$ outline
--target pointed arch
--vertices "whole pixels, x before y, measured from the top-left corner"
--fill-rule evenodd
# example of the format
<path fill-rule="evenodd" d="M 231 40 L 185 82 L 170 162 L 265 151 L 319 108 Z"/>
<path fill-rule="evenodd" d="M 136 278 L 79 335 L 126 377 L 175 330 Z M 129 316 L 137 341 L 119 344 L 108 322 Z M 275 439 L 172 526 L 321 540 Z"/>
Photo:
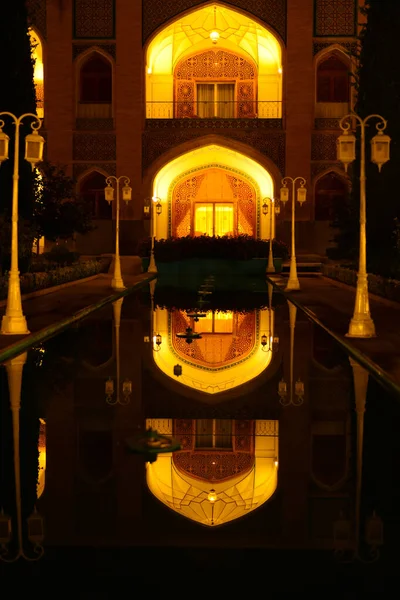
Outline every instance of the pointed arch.
<path fill-rule="evenodd" d="M 105 178 L 109 175 L 101 169 L 96 167 L 85 172 L 79 179 L 77 185 L 78 193 L 91 205 L 93 218 L 98 219 L 108 220 L 112 218 L 112 206 L 105 200 L 104 189 L 106 187 Z"/>
<path fill-rule="evenodd" d="M 332 221 L 336 212 L 340 206 L 345 204 L 348 195 L 350 190 L 350 180 L 345 174 L 338 169 L 331 169 L 321 174 L 314 182 L 314 208 L 315 212 L 314 217 L 316 221 Z"/>
<path fill-rule="evenodd" d="M 113 93 L 114 65 L 110 56 L 100 48 L 96 47 L 92 47 L 80 55 L 76 62 L 76 89 L 77 117 L 82 118 L 111 118 L 113 114 Z"/>
<path fill-rule="evenodd" d="M 44 90 L 44 48 L 41 36 L 36 29 L 32 27 L 28 29 L 30 38 L 32 58 L 34 61 L 34 81 L 36 93 L 36 107 L 38 118 L 44 118 L 44 101 L 45 97 Z"/>
<path fill-rule="evenodd" d="M 344 50 L 341 46 L 336 44 L 324 49 L 315 56 L 315 86 L 316 118 L 338 118 L 343 116 L 348 112 L 351 105 L 351 80 L 352 63 L 351 58 Z"/>

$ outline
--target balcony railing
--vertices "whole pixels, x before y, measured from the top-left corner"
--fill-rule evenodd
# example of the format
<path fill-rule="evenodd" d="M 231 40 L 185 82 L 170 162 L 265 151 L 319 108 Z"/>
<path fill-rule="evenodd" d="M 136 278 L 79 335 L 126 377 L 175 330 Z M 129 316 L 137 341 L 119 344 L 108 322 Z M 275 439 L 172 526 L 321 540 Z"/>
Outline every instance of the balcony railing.
<path fill-rule="evenodd" d="M 278 101 L 200 101 L 192 102 L 157 101 L 153 102 L 146 102 L 146 119 L 179 119 L 183 118 L 206 119 L 249 119 L 253 118 L 268 119 L 282 119 L 282 102 Z"/>

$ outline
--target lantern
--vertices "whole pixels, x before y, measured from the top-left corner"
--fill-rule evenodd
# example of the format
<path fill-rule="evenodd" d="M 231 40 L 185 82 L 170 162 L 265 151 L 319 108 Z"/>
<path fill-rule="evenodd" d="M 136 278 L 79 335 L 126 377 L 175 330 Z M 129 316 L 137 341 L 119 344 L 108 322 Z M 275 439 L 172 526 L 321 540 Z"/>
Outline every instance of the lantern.
<path fill-rule="evenodd" d="M 110 376 L 109 378 L 105 384 L 105 392 L 107 396 L 112 396 L 114 393 L 114 383 Z"/>
<path fill-rule="evenodd" d="M 153 335 L 153 347 L 154 351 L 159 351 L 162 343 L 162 338 L 161 334 L 157 333 L 154 337 Z"/>
<path fill-rule="evenodd" d="M 122 384 L 122 391 L 124 396 L 126 397 L 131 395 L 132 391 L 132 381 L 128 379 L 125 379 Z"/>
<path fill-rule="evenodd" d="M 156 214 L 159 215 L 162 213 L 162 206 L 160 201 L 158 201 L 156 205 Z"/>
<path fill-rule="evenodd" d="M 150 219 L 151 215 L 151 199 L 149 198 L 145 198 L 144 200 L 144 204 L 143 208 L 144 212 L 144 216 L 146 219 Z"/>
<path fill-rule="evenodd" d="M 0 164 L 4 161 L 8 159 L 9 136 L 3 132 L 1 128 L 0 129 Z"/>
<path fill-rule="evenodd" d="M 306 197 L 307 191 L 305 187 L 302 186 L 297 189 L 297 200 L 300 204 L 301 205 L 306 201 Z"/>
<path fill-rule="evenodd" d="M 268 339 L 266 335 L 264 333 L 261 338 L 261 344 L 263 351 L 267 345 L 267 341 Z"/>
<path fill-rule="evenodd" d="M 178 364 L 174 366 L 173 371 L 174 375 L 177 377 L 181 376 L 182 374 L 182 366 Z"/>
<path fill-rule="evenodd" d="M 127 183 L 123 186 L 122 191 L 122 197 L 125 202 L 129 202 L 131 200 L 132 196 L 132 189 Z"/>
<path fill-rule="evenodd" d="M 289 189 L 285 186 L 280 189 L 280 200 L 282 203 L 286 203 L 289 199 Z"/>
<path fill-rule="evenodd" d="M 27 135 L 25 139 L 25 159 L 32 164 L 32 171 L 38 162 L 42 161 L 43 155 L 43 150 L 45 141 L 43 137 L 35 130 L 32 133 Z"/>
<path fill-rule="evenodd" d="M 383 544 L 383 523 L 381 518 L 374 511 L 372 516 L 368 517 L 366 521 L 365 532 L 365 539 L 368 545 L 376 547 Z"/>
<path fill-rule="evenodd" d="M 345 170 L 347 172 L 348 165 L 355 160 L 356 144 L 356 139 L 353 134 L 349 134 L 347 130 L 343 134 L 338 137 L 337 142 L 337 156 L 338 160 L 344 164 Z"/>
<path fill-rule="evenodd" d="M 12 530 L 11 523 L 11 517 L 7 515 L 1 509 L 0 518 L 0 547 L 6 545 L 10 541 L 11 537 Z"/>
<path fill-rule="evenodd" d="M 216 502 L 217 498 L 217 495 L 214 489 L 211 489 L 207 497 L 209 502 L 212 503 Z"/>
<path fill-rule="evenodd" d="M 304 384 L 299 378 L 295 383 L 295 394 L 298 396 L 303 396 L 304 394 Z"/>
<path fill-rule="evenodd" d="M 276 352 L 278 350 L 279 344 L 279 337 L 273 337 L 272 348 L 273 352 Z"/>
<path fill-rule="evenodd" d="M 262 206 L 262 211 L 263 215 L 267 215 L 268 213 L 268 206 L 265 200 L 264 201 L 264 202 Z"/>
<path fill-rule="evenodd" d="M 382 165 L 389 161 L 390 157 L 390 144 L 391 138 L 383 133 L 382 131 L 378 131 L 378 132 L 371 140 L 371 161 L 377 165 L 380 173 Z"/>
<path fill-rule="evenodd" d="M 36 507 L 33 513 L 29 516 L 27 520 L 28 528 L 28 538 L 30 542 L 34 544 L 38 544 L 42 543 L 44 538 L 43 525 L 43 519 L 41 515 L 37 512 Z"/>
<path fill-rule="evenodd" d="M 285 396 L 287 393 L 287 385 L 286 383 L 283 379 L 279 382 L 278 387 L 278 394 L 281 396 Z"/>
<path fill-rule="evenodd" d="M 220 37 L 218 32 L 214 30 L 210 34 L 210 38 L 213 44 L 217 44 L 219 37 Z"/>
<path fill-rule="evenodd" d="M 275 206 L 275 214 L 278 215 L 280 214 L 280 206 L 281 205 L 277 204 Z"/>
<path fill-rule="evenodd" d="M 108 185 L 105 189 L 105 198 L 108 203 L 111 203 L 114 199 L 114 188 L 110 185 Z"/>

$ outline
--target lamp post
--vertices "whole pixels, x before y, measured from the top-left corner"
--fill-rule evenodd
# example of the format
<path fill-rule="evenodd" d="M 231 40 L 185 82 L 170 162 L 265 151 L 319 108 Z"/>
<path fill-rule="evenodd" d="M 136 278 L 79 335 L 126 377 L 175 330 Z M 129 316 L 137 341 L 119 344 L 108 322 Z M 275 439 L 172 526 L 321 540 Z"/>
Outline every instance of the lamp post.
<path fill-rule="evenodd" d="M 351 531 L 351 522 L 341 514 L 334 524 L 334 545 L 336 558 L 343 562 L 350 562 L 357 561 L 365 563 L 375 562 L 379 559 L 380 553 L 379 549 L 383 542 L 383 521 L 374 511 L 372 515 L 366 519 L 365 528 L 365 544 L 361 545 L 360 534 L 363 461 L 364 422 L 369 375 L 367 371 L 350 357 L 350 362 L 353 372 L 353 376 L 355 399 L 355 407 L 357 418 L 356 472 L 356 495 L 355 504 L 354 537 Z M 367 545 L 368 553 L 365 557 L 364 550 Z"/>
<path fill-rule="evenodd" d="M 114 290 L 123 290 L 125 287 L 122 277 L 121 270 L 119 244 L 119 231 L 120 209 L 120 182 L 124 180 L 124 184 L 122 188 L 122 198 L 127 203 L 132 199 L 132 189 L 129 185 L 130 179 L 125 176 L 115 177 L 117 176 L 109 176 L 106 178 L 105 199 L 110 204 L 114 199 L 114 189 L 113 182 L 115 182 L 116 190 L 116 242 L 115 249 L 114 272 L 111 285 Z"/>
<path fill-rule="evenodd" d="M 20 420 L 21 393 L 23 370 L 27 357 L 26 352 L 5 363 L 9 389 L 11 410 L 12 414 L 14 469 L 17 530 L 17 544 L 15 552 L 11 552 L 6 548 L 12 537 L 12 530 L 11 517 L 1 511 L 0 516 L 0 560 L 9 563 L 16 562 L 20 557 L 28 561 L 37 561 L 44 555 L 43 543 L 43 519 L 36 510 L 27 518 L 28 532 L 28 539 L 31 543 L 33 548 L 33 554 L 29 555 L 25 550 L 23 536 L 20 457 Z"/>
<path fill-rule="evenodd" d="M 295 291 L 300 289 L 299 280 L 297 274 L 297 267 L 295 249 L 295 207 L 296 199 L 295 194 L 297 181 L 301 185 L 297 189 L 297 200 L 301 206 L 306 200 L 306 187 L 305 189 L 306 180 L 302 177 L 298 177 L 294 178 L 290 177 L 284 177 L 282 180 L 282 187 L 280 191 L 280 201 L 284 204 L 289 200 L 289 189 L 287 185 L 290 181 L 292 184 L 292 195 L 291 240 L 291 254 L 289 279 L 285 289 L 287 291 Z"/>
<path fill-rule="evenodd" d="M 126 378 L 122 384 L 122 388 L 123 398 L 120 397 L 120 337 L 119 335 L 120 331 L 121 311 L 124 298 L 120 298 L 113 303 L 114 326 L 115 332 L 116 362 L 117 371 L 116 376 L 117 391 L 115 399 L 114 396 L 114 381 L 110 376 L 105 384 L 106 402 L 112 406 L 119 404 L 124 406 L 129 404 L 132 392 L 132 381 Z"/>
<path fill-rule="evenodd" d="M 290 341 L 290 369 L 289 392 L 289 398 L 288 395 L 287 384 L 284 378 L 278 383 L 278 392 L 280 399 L 280 403 L 284 408 L 291 405 L 296 406 L 301 406 L 304 401 L 304 384 L 299 378 L 294 384 L 294 334 L 297 312 L 297 307 L 292 303 L 288 301 L 289 311 Z"/>
<path fill-rule="evenodd" d="M 158 216 L 162 213 L 162 207 L 161 200 L 158 196 L 154 196 L 150 199 L 146 199 L 144 209 L 146 213 L 151 212 L 151 250 L 149 266 L 148 271 L 150 273 L 158 273 L 154 255 L 155 234 L 155 230 L 154 207 Z"/>
<path fill-rule="evenodd" d="M 13 175 L 12 202 L 11 260 L 8 285 L 7 305 L 5 314 L 2 319 L 1 334 L 11 335 L 26 334 L 30 333 L 22 309 L 19 270 L 18 265 L 18 191 L 19 169 L 19 130 L 23 120 L 28 117 L 34 118 L 31 124 L 32 133 L 27 135 L 25 139 L 25 160 L 31 164 L 33 170 L 36 164 L 41 161 L 43 156 L 44 138 L 37 133 L 43 123 L 34 113 L 26 113 L 17 118 L 12 112 L 0 112 L 0 117 L 5 116 L 10 117 L 15 126 L 14 160 Z M 0 119 L 0 164 L 8 158 L 9 136 L 2 131 L 6 121 Z"/>
<path fill-rule="evenodd" d="M 279 214 L 280 210 L 279 201 L 275 203 L 275 199 L 267 197 L 263 199 L 262 212 L 265 217 L 269 212 L 270 216 L 269 239 L 269 247 L 268 262 L 266 272 L 271 273 L 275 272 L 275 268 L 273 256 L 273 216 Z"/>
<path fill-rule="evenodd" d="M 346 172 L 349 164 L 354 161 L 356 154 L 356 139 L 353 133 L 349 133 L 351 128 L 350 119 L 354 118 L 361 129 L 360 185 L 360 228 L 359 251 L 359 267 L 357 277 L 357 283 L 354 313 L 349 326 L 348 337 L 361 338 L 375 337 L 375 326 L 370 314 L 368 291 L 368 280 L 366 262 L 366 185 L 365 162 L 365 128 L 369 120 L 373 118 L 380 120 L 376 125 L 377 133 L 371 140 L 371 161 L 377 165 L 380 173 L 382 167 L 390 158 L 390 138 L 383 133 L 387 125 L 387 121 L 379 115 L 372 114 L 363 119 L 355 113 L 349 113 L 340 120 L 340 126 L 343 132 L 337 140 L 337 150 L 338 158 L 344 165 Z"/>

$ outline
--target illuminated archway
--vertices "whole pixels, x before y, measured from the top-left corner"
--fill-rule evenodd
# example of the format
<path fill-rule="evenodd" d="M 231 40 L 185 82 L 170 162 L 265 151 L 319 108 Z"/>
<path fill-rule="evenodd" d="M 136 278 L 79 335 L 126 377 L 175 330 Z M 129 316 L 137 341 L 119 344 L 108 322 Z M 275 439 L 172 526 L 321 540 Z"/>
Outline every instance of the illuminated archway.
<path fill-rule="evenodd" d="M 270 173 L 259 163 L 238 151 L 215 144 L 209 144 L 188 152 L 172 160 L 158 171 L 153 182 L 152 195 L 160 198 L 162 203 L 167 204 L 168 210 L 163 210 L 161 214 L 157 216 L 155 223 L 155 234 L 158 239 L 170 237 L 172 233 L 172 216 L 176 207 L 174 205 L 174 192 L 179 184 L 186 179 L 192 179 L 217 169 L 226 173 L 227 177 L 233 177 L 248 185 L 254 192 L 254 212 L 252 216 L 256 223 L 254 234 L 263 239 L 268 239 L 270 234 L 270 219 L 261 218 L 261 205 L 264 198 L 274 198 L 274 184 Z M 206 191 L 203 196 L 197 195 L 196 200 L 206 200 Z M 219 193 L 214 189 L 213 193 Z"/>
<path fill-rule="evenodd" d="M 225 51 L 230 54 L 239 56 L 257 66 L 257 116 L 268 118 L 281 118 L 280 104 L 282 97 L 282 49 L 279 41 L 270 31 L 252 18 L 222 4 L 209 4 L 179 17 L 156 34 L 148 45 L 146 55 L 146 86 L 147 118 L 174 118 L 174 70 L 178 63 L 188 57 Z M 218 40 L 215 44 L 210 38 L 210 34 L 214 29 L 219 33 Z"/>
<path fill-rule="evenodd" d="M 32 52 L 32 57 L 34 61 L 34 81 L 36 93 L 36 102 L 37 114 L 40 118 L 44 118 L 44 78 L 43 55 L 43 46 L 37 33 L 33 29 L 29 29 Z"/>
<path fill-rule="evenodd" d="M 221 328 L 214 328 L 216 338 L 221 348 L 216 351 L 212 333 L 209 337 L 208 347 L 205 333 L 201 340 L 195 340 L 189 345 L 176 338 L 174 320 L 168 310 L 157 307 L 153 312 L 152 336 L 161 335 L 161 343 L 158 348 L 153 348 L 153 361 L 163 374 L 182 385 L 206 394 L 213 395 L 231 390 L 252 380 L 261 374 L 271 364 L 272 350 L 265 351 L 261 343 L 263 335 L 268 339 L 274 338 L 274 315 L 267 308 L 248 315 L 252 318 L 246 323 L 246 315 L 236 328 L 220 333 Z M 174 367 L 178 361 L 183 366 L 181 375 L 175 374 Z M 185 323 L 190 321 L 183 312 L 177 318 Z M 208 327 L 200 319 L 198 332 Z M 223 326 L 226 324 L 226 314 L 222 313 Z M 222 341 L 223 336 L 229 339 Z"/>

